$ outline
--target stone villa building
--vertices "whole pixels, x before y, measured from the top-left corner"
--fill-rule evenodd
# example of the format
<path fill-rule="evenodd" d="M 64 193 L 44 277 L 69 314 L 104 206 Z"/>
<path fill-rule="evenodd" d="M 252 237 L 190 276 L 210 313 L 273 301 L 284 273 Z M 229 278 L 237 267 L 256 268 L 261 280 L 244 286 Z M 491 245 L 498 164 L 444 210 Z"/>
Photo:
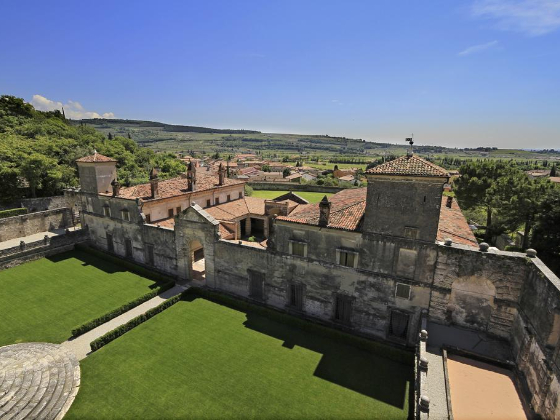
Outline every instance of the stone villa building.
<path fill-rule="evenodd" d="M 82 224 L 88 228 L 90 242 L 95 246 L 176 277 L 178 282 L 187 281 L 248 299 L 359 334 L 410 346 L 417 344 L 421 324 L 427 320 L 434 330 L 443 331 L 440 344 L 459 345 L 453 342 L 454 331 L 475 332 L 471 348 L 483 337 L 496 341 L 516 367 L 517 375 L 529 392 L 533 409 L 546 418 L 559 418 L 560 312 L 560 280 L 535 255 L 500 251 L 477 244 L 458 205 L 452 198 L 443 196 L 443 188 L 449 178 L 447 171 L 417 156 L 409 154 L 367 171 L 368 187 L 344 190 L 316 204 L 310 204 L 293 193 L 269 201 L 244 196 L 244 181 L 227 178 L 223 165 L 216 171 L 190 164 L 182 177 L 161 181 L 154 170 L 149 183 L 126 188 L 118 186 L 115 160 L 96 154 L 78 160 Z"/>

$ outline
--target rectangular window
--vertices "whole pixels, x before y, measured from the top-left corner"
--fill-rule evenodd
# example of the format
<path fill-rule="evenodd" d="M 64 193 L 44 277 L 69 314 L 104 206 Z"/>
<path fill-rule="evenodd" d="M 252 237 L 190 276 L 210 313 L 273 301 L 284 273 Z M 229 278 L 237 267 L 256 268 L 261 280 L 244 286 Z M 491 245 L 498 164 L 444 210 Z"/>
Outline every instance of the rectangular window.
<path fill-rule="evenodd" d="M 399 298 L 410 300 L 410 293 L 411 289 L 410 285 L 408 285 L 401 283 L 397 283 L 396 288 L 395 295 L 398 299 Z"/>
<path fill-rule="evenodd" d="M 296 256 L 305 257 L 306 255 L 306 250 L 307 244 L 302 242 L 294 241 L 290 241 L 291 247 L 291 254 Z"/>
<path fill-rule="evenodd" d="M 103 212 L 104 216 L 109 217 L 111 216 L 110 209 L 110 207 L 108 206 L 104 206 L 103 208 Z"/>
<path fill-rule="evenodd" d="M 174 210 L 172 209 L 168 209 L 168 217 L 173 217 L 174 215 Z"/>
<path fill-rule="evenodd" d="M 146 222 L 147 223 L 151 223 L 151 218 L 150 214 L 145 214 Z"/>
<path fill-rule="evenodd" d="M 356 253 L 348 251 L 341 251 L 343 250 L 339 251 L 339 264 L 344 266 L 351 267 L 355 267 L 355 263 L 357 259 L 357 257 Z"/>
<path fill-rule="evenodd" d="M 241 192 L 239 192 L 239 197 L 240 199 L 243 198 L 243 193 Z"/>
<path fill-rule="evenodd" d="M 262 273 L 254 272 L 249 272 L 249 296 L 252 298 L 262 300 L 264 296 L 264 276 Z"/>
<path fill-rule="evenodd" d="M 154 246 L 148 244 L 146 247 L 146 263 L 153 266 L 154 264 Z"/>
<path fill-rule="evenodd" d="M 109 252 L 114 252 L 114 246 L 113 239 L 112 235 L 107 233 L 106 236 L 107 244 L 107 248 Z"/>
<path fill-rule="evenodd" d="M 408 331 L 409 318 L 408 314 L 400 311 L 393 310 L 391 313 L 389 327 L 389 335 L 398 338 L 402 339 L 406 339 Z"/>
<path fill-rule="evenodd" d="M 177 215 L 181 213 L 181 206 L 177 206 L 179 207 L 176 207 L 176 213 Z"/>
<path fill-rule="evenodd" d="M 351 323 L 351 319 L 352 301 L 351 297 L 344 295 L 337 295 L 335 299 L 335 308 L 334 319 L 339 322 L 349 325 Z"/>
<path fill-rule="evenodd" d="M 130 214 L 128 210 L 124 210 L 120 213 L 122 214 L 122 219 L 126 221 L 130 221 Z"/>
<path fill-rule="evenodd" d="M 211 201 L 209 198 L 206 203 L 206 207 L 210 207 L 211 205 Z"/>
<path fill-rule="evenodd" d="M 295 309 L 302 311 L 303 309 L 303 285 L 299 284 L 289 284 L 288 291 L 288 304 Z"/>
<path fill-rule="evenodd" d="M 227 202 L 231 201 L 231 195 L 228 194 L 227 197 Z"/>
<path fill-rule="evenodd" d="M 221 202 L 220 201 L 219 197 L 216 197 L 215 200 L 215 205 L 217 205 Z"/>
<path fill-rule="evenodd" d="M 126 257 L 132 258 L 132 244 L 130 239 L 125 239 L 125 253 Z"/>
<path fill-rule="evenodd" d="M 418 228 L 410 227 L 405 227 L 404 232 L 404 234 L 405 238 L 412 239 L 418 239 L 419 235 L 419 230 Z"/>

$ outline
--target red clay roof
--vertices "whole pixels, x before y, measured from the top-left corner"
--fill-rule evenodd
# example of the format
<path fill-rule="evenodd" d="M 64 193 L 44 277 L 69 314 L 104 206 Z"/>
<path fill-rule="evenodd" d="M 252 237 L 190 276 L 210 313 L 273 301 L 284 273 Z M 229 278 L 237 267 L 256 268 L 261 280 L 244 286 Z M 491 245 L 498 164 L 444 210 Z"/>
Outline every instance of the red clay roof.
<path fill-rule="evenodd" d="M 445 239 L 450 238 L 455 243 L 477 247 L 478 247 L 478 243 L 463 214 L 456 200 L 454 198 L 450 209 L 446 205 L 448 197 L 444 196 L 443 195 L 440 212 L 440 217 L 437 236 L 437 241 L 445 241 Z"/>
<path fill-rule="evenodd" d="M 242 199 L 238 199 L 211 207 L 205 209 L 205 211 L 217 220 L 227 221 L 231 221 L 243 216 L 250 214 L 259 215 L 265 215 L 265 199 L 253 197 L 245 197 Z"/>
<path fill-rule="evenodd" d="M 84 162 L 88 163 L 105 162 L 117 162 L 117 160 L 108 157 L 100 154 L 98 153 L 94 153 L 94 154 L 77 159 L 76 162 Z"/>
<path fill-rule="evenodd" d="M 118 196 L 119 198 L 132 199 L 140 198 L 144 201 L 163 199 L 193 193 L 187 189 L 188 185 L 187 179 L 180 177 L 170 179 L 159 181 L 158 186 L 159 197 L 155 199 L 151 199 L 151 188 L 150 183 L 142 184 L 125 188 L 121 188 Z M 218 181 L 218 176 L 215 172 L 198 169 L 196 176 L 196 188 L 195 192 L 219 188 Z M 225 177 L 224 186 L 243 184 L 245 181 L 228 178 Z"/>
<path fill-rule="evenodd" d="M 358 188 L 356 189 L 349 189 L 343 190 L 330 197 L 331 206 L 328 227 L 338 229 L 353 231 L 359 230 L 365 210 L 367 188 Z M 318 226 L 319 218 L 319 202 L 312 204 L 300 205 L 288 216 L 279 216 L 276 220 L 282 220 L 291 222 Z"/>
<path fill-rule="evenodd" d="M 410 156 L 406 155 L 380 165 L 370 169 L 366 173 L 370 174 L 385 175 L 421 176 L 426 177 L 449 177 L 449 173 L 444 169 L 430 162 L 415 155 Z"/>

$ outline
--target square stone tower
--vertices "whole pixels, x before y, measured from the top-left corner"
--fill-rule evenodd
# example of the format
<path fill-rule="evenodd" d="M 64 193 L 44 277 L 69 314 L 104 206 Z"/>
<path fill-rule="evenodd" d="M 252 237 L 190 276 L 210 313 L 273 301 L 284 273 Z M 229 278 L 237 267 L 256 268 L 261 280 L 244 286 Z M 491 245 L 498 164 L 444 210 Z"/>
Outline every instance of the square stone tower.
<path fill-rule="evenodd" d="M 108 193 L 112 191 L 112 187 L 111 182 L 117 179 L 116 165 L 117 161 L 113 159 L 97 153 L 96 151 L 93 155 L 87 156 L 76 160 L 76 162 L 78 167 L 81 191 L 83 192 L 95 194 L 102 193 Z"/>
<path fill-rule="evenodd" d="M 446 170 L 413 154 L 409 154 L 371 169 L 366 172 L 368 183 L 366 206 L 363 231 L 367 233 L 378 234 L 432 242 L 436 241 L 440 214 L 441 199 L 444 185 L 449 179 L 449 175 Z"/>

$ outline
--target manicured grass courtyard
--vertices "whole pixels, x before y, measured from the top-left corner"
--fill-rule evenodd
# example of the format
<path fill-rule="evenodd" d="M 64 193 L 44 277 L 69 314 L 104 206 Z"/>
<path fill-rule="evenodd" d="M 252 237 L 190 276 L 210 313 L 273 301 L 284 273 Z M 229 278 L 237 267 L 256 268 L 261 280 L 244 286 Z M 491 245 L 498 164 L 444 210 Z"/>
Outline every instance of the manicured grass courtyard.
<path fill-rule="evenodd" d="M 294 191 L 295 194 L 306 200 L 310 203 L 316 203 L 320 201 L 325 195 L 329 197 L 334 194 L 330 193 L 310 192 Z M 252 194 L 253 198 L 254 197 L 269 199 L 273 199 L 289 192 L 290 191 L 284 191 L 262 190 L 254 190 Z"/>
<path fill-rule="evenodd" d="M 202 298 L 191 298 L 178 303 L 105 346 L 81 362 L 81 386 L 78 395 L 65 419 L 112 419 L 133 418 L 152 419 L 175 418 L 235 418 L 350 419 L 365 418 L 406 419 L 409 413 L 409 394 L 413 380 L 412 366 L 399 363 L 339 341 L 272 320 L 256 313 L 240 311 Z"/>
<path fill-rule="evenodd" d="M 108 312 L 149 292 L 156 285 L 154 281 L 133 273 L 112 263 L 82 251 L 71 251 L 59 255 L 30 262 L 0 272 L 0 346 L 22 342 L 39 341 L 60 343 L 70 338 L 72 328 Z"/>

